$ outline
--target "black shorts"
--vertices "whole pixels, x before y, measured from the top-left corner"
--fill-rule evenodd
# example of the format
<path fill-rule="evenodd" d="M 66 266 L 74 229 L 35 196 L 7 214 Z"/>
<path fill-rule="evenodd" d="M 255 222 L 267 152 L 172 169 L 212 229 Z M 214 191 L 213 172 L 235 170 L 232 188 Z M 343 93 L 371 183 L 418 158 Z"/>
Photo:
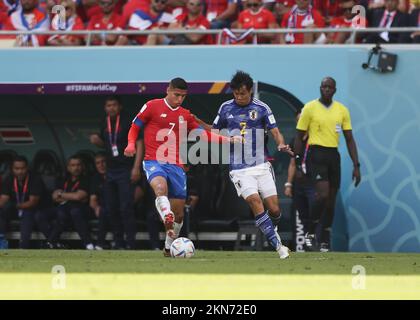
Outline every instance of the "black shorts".
<path fill-rule="evenodd" d="M 306 163 L 307 169 L 307 173 L 314 183 L 321 181 L 329 181 L 330 187 L 339 188 L 341 180 L 341 174 L 340 155 L 337 148 L 332 148 L 315 145 L 311 145 L 308 151 L 307 159 Z"/>

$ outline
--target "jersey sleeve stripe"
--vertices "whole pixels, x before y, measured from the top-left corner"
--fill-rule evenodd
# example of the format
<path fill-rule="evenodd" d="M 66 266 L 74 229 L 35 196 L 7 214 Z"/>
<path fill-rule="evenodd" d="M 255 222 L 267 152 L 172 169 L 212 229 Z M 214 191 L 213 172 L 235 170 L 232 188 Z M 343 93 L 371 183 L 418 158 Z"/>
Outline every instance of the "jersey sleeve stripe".
<path fill-rule="evenodd" d="M 263 107 L 267 110 L 268 114 L 271 114 L 272 112 L 271 108 L 268 105 L 261 101 L 255 98 L 253 99 L 253 103 L 259 106 Z"/>
<path fill-rule="evenodd" d="M 231 100 L 226 101 L 223 103 L 222 104 L 219 109 L 218 112 L 219 115 L 221 111 L 222 111 L 223 107 L 227 105 L 232 103 L 234 100 L 235 99 L 231 99 Z"/>
<path fill-rule="evenodd" d="M 141 128 L 145 127 L 144 126 L 143 120 L 142 122 L 137 116 L 136 116 L 132 122 Z"/>

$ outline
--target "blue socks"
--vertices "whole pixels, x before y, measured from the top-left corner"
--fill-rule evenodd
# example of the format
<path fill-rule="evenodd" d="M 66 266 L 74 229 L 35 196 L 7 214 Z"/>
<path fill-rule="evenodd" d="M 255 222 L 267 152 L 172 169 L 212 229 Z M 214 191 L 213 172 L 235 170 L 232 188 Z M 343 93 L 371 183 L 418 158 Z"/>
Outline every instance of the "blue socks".
<path fill-rule="evenodd" d="M 262 231 L 273 248 L 277 250 L 277 249 L 281 244 L 279 240 L 279 238 L 274 229 L 274 226 L 271 220 L 266 211 L 257 215 L 255 218 L 256 222 L 256 226 Z"/>

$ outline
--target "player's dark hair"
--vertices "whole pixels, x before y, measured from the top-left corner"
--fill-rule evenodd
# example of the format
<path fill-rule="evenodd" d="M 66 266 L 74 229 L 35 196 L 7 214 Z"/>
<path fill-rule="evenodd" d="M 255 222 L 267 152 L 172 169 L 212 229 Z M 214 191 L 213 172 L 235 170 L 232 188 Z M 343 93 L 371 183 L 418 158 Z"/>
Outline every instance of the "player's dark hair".
<path fill-rule="evenodd" d="M 237 71 L 235 75 L 232 78 L 230 83 L 230 87 L 232 90 L 236 90 L 241 88 L 244 84 L 248 91 L 249 90 L 253 87 L 253 80 L 251 76 L 247 73 L 242 71 Z"/>
<path fill-rule="evenodd" d="M 121 98 L 117 95 L 110 95 L 105 98 L 105 103 L 109 101 L 116 101 L 120 106 L 121 104 Z"/>
<path fill-rule="evenodd" d="M 13 158 L 12 165 L 16 162 L 24 162 L 27 167 L 28 165 L 28 161 L 26 157 L 22 155 L 17 155 Z"/>
<path fill-rule="evenodd" d="M 105 152 L 104 151 L 100 151 L 96 153 L 94 158 L 96 159 L 97 158 L 106 158 L 107 156 Z"/>
<path fill-rule="evenodd" d="M 325 77 L 322 79 L 321 85 L 324 81 L 328 80 L 330 80 L 334 83 L 334 87 L 336 87 L 336 80 L 333 78 L 329 76 Z"/>
<path fill-rule="evenodd" d="M 187 90 L 188 88 L 187 82 L 183 79 L 178 77 L 173 79 L 172 79 L 169 84 L 170 87 L 174 89 Z"/>
<path fill-rule="evenodd" d="M 70 156 L 67 160 L 67 164 L 69 164 L 71 160 L 78 160 L 82 162 L 83 165 L 83 163 L 82 158 L 78 155 L 77 154 L 75 155 Z"/>

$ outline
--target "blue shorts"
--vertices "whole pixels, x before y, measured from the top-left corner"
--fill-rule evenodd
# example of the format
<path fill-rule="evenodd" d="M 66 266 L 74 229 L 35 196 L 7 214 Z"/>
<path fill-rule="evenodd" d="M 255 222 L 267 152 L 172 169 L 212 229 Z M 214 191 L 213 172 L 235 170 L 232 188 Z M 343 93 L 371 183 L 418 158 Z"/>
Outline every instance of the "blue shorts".
<path fill-rule="evenodd" d="M 165 178 L 167 182 L 168 188 L 168 198 L 182 199 L 186 199 L 187 195 L 187 190 L 186 175 L 183 169 L 177 165 L 173 164 L 162 163 L 155 160 L 144 160 L 143 163 L 143 168 L 146 174 L 147 179 L 149 183 L 153 178 L 157 176 L 161 176 Z"/>

